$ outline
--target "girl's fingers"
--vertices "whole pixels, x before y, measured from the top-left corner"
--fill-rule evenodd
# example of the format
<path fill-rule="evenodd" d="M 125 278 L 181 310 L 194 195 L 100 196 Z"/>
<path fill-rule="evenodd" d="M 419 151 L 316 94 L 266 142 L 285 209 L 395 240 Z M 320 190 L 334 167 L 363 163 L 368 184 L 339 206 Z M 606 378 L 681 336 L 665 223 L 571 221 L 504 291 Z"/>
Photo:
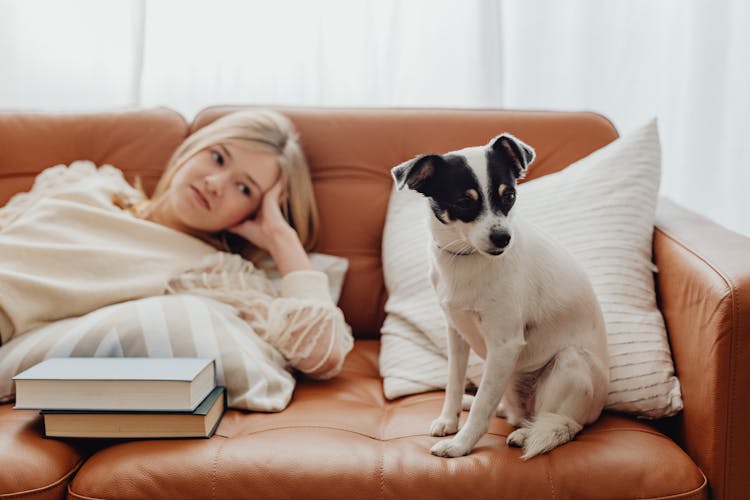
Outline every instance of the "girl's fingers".
<path fill-rule="evenodd" d="M 280 200 L 281 194 L 283 190 L 283 183 L 279 179 L 264 195 L 263 199 L 264 203 L 273 203 L 278 205 Z"/>
<path fill-rule="evenodd" d="M 264 195 L 262 203 L 253 219 L 244 221 L 228 229 L 232 233 L 237 234 L 259 247 L 265 249 L 268 244 L 269 234 L 273 233 L 275 228 L 282 224 L 288 224 L 281 211 L 280 204 L 280 200 L 284 186 L 282 182 L 278 180 Z"/>

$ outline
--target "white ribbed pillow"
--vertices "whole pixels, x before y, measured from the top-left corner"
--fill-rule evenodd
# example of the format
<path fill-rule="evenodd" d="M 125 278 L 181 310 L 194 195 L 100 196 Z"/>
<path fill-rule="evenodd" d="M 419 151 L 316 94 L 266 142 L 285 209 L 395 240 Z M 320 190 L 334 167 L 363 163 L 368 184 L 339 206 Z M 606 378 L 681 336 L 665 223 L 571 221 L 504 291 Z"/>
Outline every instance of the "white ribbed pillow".
<path fill-rule="evenodd" d="M 657 125 L 655 120 L 559 172 L 519 185 L 517 209 L 558 241 L 580 261 L 590 278 L 602 307 L 607 328 L 610 356 L 610 386 L 606 408 L 650 418 L 672 415 L 682 409 L 680 387 L 675 375 L 663 319 L 656 305 L 651 257 L 654 216 L 660 177 L 660 151 Z M 384 275 L 389 297 L 386 307 L 387 316 L 382 329 L 380 368 L 386 397 L 390 398 L 445 387 L 447 373 L 445 327 L 440 309 L 428 280 L 428 230 L 424 223 L 426 211 L 423 198 L 409 191 L 394 192 L 387 213 L 383 242 Z M 472 356 L 468 376 L 476 385 L 481 377 L 482 361 Z"/>

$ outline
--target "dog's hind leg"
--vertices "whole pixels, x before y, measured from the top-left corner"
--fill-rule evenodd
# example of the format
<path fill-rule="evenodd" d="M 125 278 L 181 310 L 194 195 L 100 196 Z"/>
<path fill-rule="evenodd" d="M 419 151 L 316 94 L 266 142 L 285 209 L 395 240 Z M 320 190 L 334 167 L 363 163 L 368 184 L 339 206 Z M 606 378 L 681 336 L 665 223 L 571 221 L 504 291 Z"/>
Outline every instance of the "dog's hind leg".
<path fill-rule="evenodd" d="M 596 365 L 586 351 L 571 347 L 559 351 L 541 373 L 536 390 L 533 417 L 519 429 L 508 435 L 508 444 L 524 447 L 523 460 L 547 452 L 573 439 L 586 423 L 590 423 L 599 416 L 606 397 L 607 380 L 602 368 Z"/>
<path fill-rule="evenodd" d="M 462 406 L 462 398 L 466 384 L 466 375 L 469 353 L 469 345 L 454 328 L 448 327 L 449 364 L 448 377 L 443 405 L 440 416 L 432 422 L 430 429 L 430 436 L 444 436 L 457 433 L 458 427 L 458 422 Z"/>

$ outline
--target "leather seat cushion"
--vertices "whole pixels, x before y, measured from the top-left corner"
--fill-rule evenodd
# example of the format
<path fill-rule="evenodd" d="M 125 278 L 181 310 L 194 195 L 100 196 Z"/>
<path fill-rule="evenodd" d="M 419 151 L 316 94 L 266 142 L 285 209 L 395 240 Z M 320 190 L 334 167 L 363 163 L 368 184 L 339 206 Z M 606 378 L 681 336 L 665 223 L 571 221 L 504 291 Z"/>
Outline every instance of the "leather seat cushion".
<path fill-rule="evenodd" d="M 429 423 L 439 414 L 444 393 L 435 392 L 386 401 L 378 368 L 378 341 L 358 339 L 341 375 L 328 382 L 301 380 L 289 407 L 281 413 L 267 414 L 228 410 L 213 438 L 206 440 L 162 440 L 122 442 L 95 452 L 80 469 L 68 491 L 72 497 L 184 498 L 283 497 L 328 498 L 409 498 L 425 497 L 520 498 L 556 497 L 583 498 L 615 498 L 696 497 L 705 495 L 706 481 L 701 471 L 673 441 L 643 422 L 608 412 L 566 445 L 523 463 L 520 450 L 506 446 L 505 439 L 512 428 L 502 418 L 493 419 L 489 431 L 469 456 L 453 459 L 433 457 L 428 450 L 439 438 L 428 436 Z"/>
<path fill-rule="evenodd" d="M 63 498 L 68 481 L 80 466 L 83 460 L 81 452 L 71 444 L 66 442 L 43 438 L 43 429 L 42 420 L 37 411 L 23 410 L 12 410 L 12 404 L 0 405 L 0 497 L 15 495 L 22 496 L 28 495 L 37 498 Z"/>

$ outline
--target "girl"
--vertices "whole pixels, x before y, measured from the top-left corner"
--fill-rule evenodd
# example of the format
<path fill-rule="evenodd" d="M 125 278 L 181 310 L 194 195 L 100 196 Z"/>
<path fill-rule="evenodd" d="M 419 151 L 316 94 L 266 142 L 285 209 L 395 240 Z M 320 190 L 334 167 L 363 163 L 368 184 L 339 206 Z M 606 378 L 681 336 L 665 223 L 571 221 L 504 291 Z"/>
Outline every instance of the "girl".
<path fill-rule="evenodd" d="M 352 344 L 351 332 L 329 294 L 327 275 L 313 270 L 308 254 L 317 236 L 318 222 L 309 171 L 292 124 L 282 115 L 269 111 L 243 111 L 226 115 L 188 137 L 173 154 L 151 198 L 127 183 L 120 170 L 106 165 L 97 169 L 90 161 L 52 167 L 38 175 L 30 192 L 16 195 L 0 212 L 0 335 L 2 343 L 52 321 L 82 315 L 110 304 L 168 293 L 189 293 L 207 296 L 233 305 L 260 336 L 277 348 L 294 367 L 316 378 L 327 378 L 337 374 Z M 256 264 L 272 259 L 282 277 L 279 294 Z"/>

